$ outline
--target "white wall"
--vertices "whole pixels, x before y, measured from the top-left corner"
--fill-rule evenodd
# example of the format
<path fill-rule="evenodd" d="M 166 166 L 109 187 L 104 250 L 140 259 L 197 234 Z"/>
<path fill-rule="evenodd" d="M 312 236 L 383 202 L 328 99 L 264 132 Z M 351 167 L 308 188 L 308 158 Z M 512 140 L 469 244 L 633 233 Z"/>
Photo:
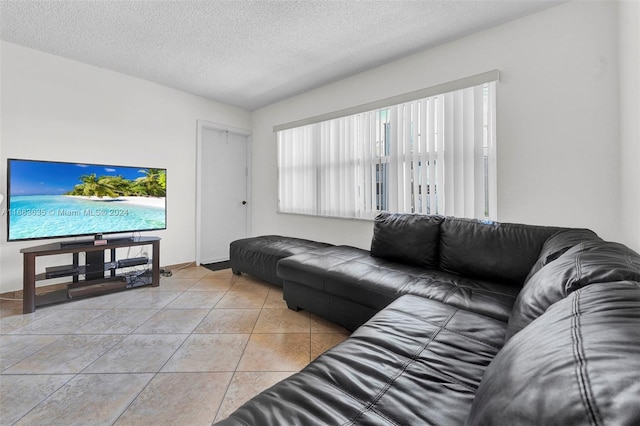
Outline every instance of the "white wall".
<path fill-rule="evenodd" d="M 193 261 L 195 257 L 195 202 L 196 120 L 200 119 L 246 129 L 250 129 L 250 112 L 218 103 L 142 80 L 8 43 L 1 42 L 1 74 L 0 193 L 6 194 L 6 158 L 17 158 L 70 161 L 167 168 L 167 201 L 168 207 L 167 230 L 148 234 L 161 236 L 161 265 Z M 22 260 L 19 250 L 40 242 L 6 242 L 6 218 L 0 226 L 0 292 L 22 289 Z M 42 261 L 42 265 L 53 262 Z M 6 200 L 0 207 L 6 207 Z"/>
<path fill-rule="evenodd" d="M 502 76 L 497 90 L 498 196 L 498 221 L 592 228 L 606 239 L 620 239 L 619 210 L 621 203 L 618 110 L 618 4 L 605 2 L 571 2 L 408 57 L 253 112 L 253 230 L 255 234 L 277 233 L 369 248 L 372 228 L 372 222 L 319 218 L 277 214 L 277 177 L 276 144 L 272 126 L 427 87 L 497 68 Z"/>
<path fill-rule="evenodd" d="M 619 17 L 620 21 L 620 108 L 621 174 L 621 186 L 622 194 L 621 217 L 622 231 L 621 242 L 625 243 L 640 253 L 640 104 L 640 2 L 629 0 L 620 3 Z"/>

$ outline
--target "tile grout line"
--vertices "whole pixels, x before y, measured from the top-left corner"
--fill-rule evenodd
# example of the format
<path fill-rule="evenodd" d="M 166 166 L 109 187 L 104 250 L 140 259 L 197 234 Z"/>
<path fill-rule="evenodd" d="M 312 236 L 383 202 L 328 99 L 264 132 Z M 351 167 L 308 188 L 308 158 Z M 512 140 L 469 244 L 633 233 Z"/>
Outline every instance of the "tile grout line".
<path fill-rule="evenodd" d="M 214 308 L 218 301 L 209 311 L 198 324 L 194 327 L 192 331 L 186 335 L 186 336 L 167 359 L 157 370 L 146 384 L 135 396 L 125 408 L 121 411 L 112 425 L 116 424 L 129 409 L 133 404 L 143 393 L 161 372 L 161 371 L 180 349 L 193 333 L 193 332 Z M 165 310 L 167 306 L 183 294 L 187 292 L 189 288 L 194 286 L 205 277 L 201 277 L 192 285 L 186 289 L 181 291 L 180 295 L 177 296 L 161 309 L 158 312 Z M 132 334 L 143 325 L 147 323 L 157 312 L 137 327 L 132 330 L 128 335 Z"/>
<path fill-rule="evenodd" d="M 226 387 L 217 409 L 213 417 L 212 424 L 218 416 L 225 400 L 234 378 L 238 372 L 237 370 L 240 363 L 245 353 L 259 319 L 262 313 L 267 299 L 271 289 L 269 289 L 260 309 L 260 311 L 253 326 L 246 343 L 237 361 L 232 375 Z M 235 283 L 237 283 L 237 278 Z"/>
<path fill-rule="evenodd" d="M 71 377 L 60 386 L 44 397 L 29 410 L 23 414 L 20 418 L 16 420 L 16 423 L 23 419 L 27 416 L 43 403 L 50 398 L 65 386 L 74 380 L 90 365 L 91 365 L 97 360 L 95 360 L 83 369 L 75 373 L 48 373 L 44 374 L 40 373 L 22 374 L 15 374 L 18 375 L 71 375 Z M 12 365 L 13 366 L 41 352 L 52 344 L 57 342 L 67 336 L 77 336 L 81 334 L 74 334 L 64 333 L 66 334 L 61 334 L 59 338 L 33 353 Z M 98 357 L 98 359 L 119 343 L 117 341 L 113 346 L 109 347 L 105 352 Z M 110 310 L 104 310 L 106 311 L 90 321 L 93 321 L 105 315 Z M 56 312 L 56 310 L 50 314 L 45 316 L 37 321 L 45 319 Z M 40 334 L 25 334 L 25 336 L 32 335 L 42 335 Z M 30 325 L 32 322 L 24 326 Z M 63 310 L 61 308 L 57 311 Z M 7 370 L 6 368 L 3 372 Z"/>
<path fill-rule="evenodd" d="M 114 424 L 122 417 L 135 401 L 148 387 L 151 383 L 161 372 L 161 371 L 173 357 L 183 346 L 190 336 L 192 336 L 197 328 L 204 320 L 215 308 L 225 295 L 229 293 L 229 290 L 235 285 L 235 281 L 228 289 L 223 292 L 223 296 L 209 309 L 209 311 L 185 338 L 167 359 L 144 387 L 140 391 L 127 407 L 120 413 Z M 229 372 L 232 373 L 222 398 L 214 415 L 212 421 L 214 420 L 217 415 L 226 395 L 226 393 L 235 373 L 235 370 Z M 182 291 L 180 295 L 184 294 L 201 281 L 207 277 L 205 276 L 200 278 L 192 285 L 188 288 Z M 177 296 L 162 309 L 163 310 L 172 302 L 180 296 Z M 221 334 L 219 333 L 203 333 L 206 334 Z M 167 372 L 163 374 L 172 374 L 172 372 Z M 202 333 L 194 333 L 198 335 Z M 176 374 L 180 374 L 179 372 L 175 372 Z"/>
<path fill-rule="evenodd" d="M 170 371 L 163 373 L 161 372 L 182 348 L 183 350 L 188 340 L 196 336 L 222 336 L 230 334 L 243 334 L 248 337 L 238 356 L 232 371 L 229 371 L 231 366 L 224 366 L 225 370 L 203 371 L 209 373 L 222 373 L 229 374 L 228 381 L 224 384 L 219 382 L 223 377 L 216 377 L 215 381 L 218 381 L 216 394 L 216 399 L 210 399 L 213 403 L 217 402 L 217 406 L 211 404 L 207 410 L 201 414 L 211 413 L 206 418 L 213 414 L 211 421 L 216 421 L 217 417 L 222 414 L 221 410 L 225 407 L 231 408 L 237 401 L 229 393 L 232 388 L 232 384 L 236 383 L 237 389 L 243 395 L 249 395 L 256 391 L 251 391 L 253 385 L 233 381 L 239 380 L 238 371 L 239 366 L 243 358 L 247 353 L 252 337 L 259 335 L 288 334 L 298 334 L 305 335 L 308 340 L 308 356 L 304 364 L 307 365 L 312 361 L 312 348 L 313 344 L 312 333 L 312 326 L 314 322 L 311 315 L 306 312 L 302 312 L 302 315 L 298 317 L 298 321 L 306 322 L 305 331 L 301 333 L 300 332 L 290 333 L 286 331 L 281 332 L 277 332 L 271 327 L 263 327 L 270 321 L 263 323 L 262 329 L 274 332 L 260 333 L 256 333 L 260 320 L 267 311 L 273 311 L 286 310 L 282 305 L 282 296 L 280 297 L 277 304 L 274 296 L 278 293 L 281 296 L 281 289 L 260 280 L 256 280 L 250 277 L 246 280 L 239 278 L 221 274 L 214 276 L 207 274 L 201 275 L 198 270 L 195 274 L 188 274 L 184 277 L 175 277 L 178 281 L 166 284 L 173 284 L 165 287 L 166 291 L 173 291 L 176 293 L 174 297 L 169 299 L 161 308 L 153 308 L 153 312 L 146 319 L 142 313 L 139 317 L 143 321 L 137 324 L 138 317 L 133 321 L 117 321 L 118 315 L 110 314 L 119 309 L 143 309 L 141 306 L 133 306 L 129 308 L 123 308 L 122 305 L 130 302 L 131 298 L 137 297 L 137 294 L 143 294 L 151 299 L 147 301 L 144 297 L 140 299 L 140 305 L 145 301 L 152 303 L 157 298 L 162 298 L 161 294 L 153 294 L 163 292 L 160 290 L 155 291 L 147 289 L 143 289 L 138 293 L 132 292 L 131 297 L 124 298 L 108 308 L 104 309 L 103 313 L 85 323 L 87 325 L 106 315 L 114 316 L 113 325 L 104 320 L 102 329 L 98 323 L 95 327 L 88 327 L 87 332 L 77 334 L 76 331 L 85 326 L 82 325 L 66 334 L 51 334 L 59 337 L 52 342 L 30 354 L 23 358 L 18 363 L 27 358 L 41 352 L 52 344 L 67 336 L 109 336 L 118 337 L 117 341 L 104 350 L 96 351 L 100 354 L 97 358 L 92 360 L 77 373 L 38 373 L 18 374 L 24 376 L 44 374 L 52 376 L 55 375 L 67 375 L 71 376 L 70 378 L 39 401 L 34 402 L 35 404 L 25 413 L 17 412 L 22 416 L 17 421 L 23 419 L 39 407 L 42 407 L 42 403 L 51 398 L 65 386 L 80 377 L 92 375 L 111 375 L 128 374 L 133 375 L 144 374 L 150 376 L 146 382 L 137 379 L 141 390 L 135 391 L 135 387 L 131 389 L 130 400 L 125 400 L 121 408 L 112 409 L 108 414 L 109 421 L 113 424 L 122 420 L 145 392 L 147 392 L 154 381 L 164 374 L 200 373 L 197 371 L 187 371 L 183 372 L 179 371 Z M 162 364 L 147 371 L 140 371 L 120 372 L 116 371 L 100 373 L 97 367 L 98 372 L 88 372 L 88 370 L 102 359 L 105 359 L 106 355 L 130 336 L 155 335 L 153 327 L 149 326 L 149 333 L 136 334 L 136 331 L 149 324 L 152 318 L 162 312 L 181 309 L 198 309 L 202 311 L 203 315 L 197 323 L 192 328 L 176 328 L 177 324 L 174 322 L 180 320 L 181 315 L 169 318 L 167 323 L 169 330 L 190 330 L 187 332 L 178 332 L 162 333 L 160 334 L 180 335 L 183 340 L 175 339 L 176 343 L 180 343 L 171 351 L 167 351 L 168 354 L 166 360 Z M 205 329 L 201 332 L 195 332 L 213 312 L 220 311 L 221 318 L 226 316 L 222 313 L 225 309 L 257 311 L 257 315 L 251 327 L 249 333 L 227 332 L 220 332 L 226 330 L 234 330 L 225 325 L 216 327 L 216 321 L 214 321 L 209 329 L 210 333 Z M 229 304 L 227 308 L 219 307 L 223 299 L 233 293 L 251 293 L 257 290 L 263 291 L 266 287 L 266 294 L 259 305 L 255 306 L 256 301 L 254 297 L 250 297 L 246 299 L 238 296 L 238 304 Z M 215 300 L 214 296 L 212 298 L 195 296 L 186 298 L 182 308 L 171 308 L 170 305 L 183 296 L 195 292 L 207 293 L 214 292 L 221 294 L 219 298 L 208 307 L 202 303 L 207 300 Z M 289 370 L 283 371 L 275 369 L 277 366 L 267 364 L 263 366 L 257 365 L 250 369 L 241 373 L 266 373 L 265 377 L 275 373 L 286 373 L 289 375 L 299 372 L 299 368 L 294 371 Z M 130 414 L 136 415 L 140 414 L 139 409 L 147 409 L 148 400 L 145 403 L 139 402 Z M 79 309 L 70 308 L 71 310 L 94 309 L 102 309 L 103 305 L 96 304 L 96 307 L 91 308 L 91 303 L 84 305 Z M 27 327 L 31 324 L 46 318 L 51 314 L 48 314 L 35 321 L 32 321 L 17 328 L 11 331 L 18 330 L 23 327 Z M 283 319 L 285 327 L 281 330 L 293 330 L 287 327 L 289 322 L 288 316 L 284 316 L 288 319 Z M 274 313 L 274 318 L 276 325 L 281 323 L 279 316 Z M 195 367 L 187 357 L 185 367 L 189 369 L 190 365 Z M 91 334 L 92 330 L 95 331 L 103 330 L 109 333 Z M 161 326 L 165 323 L 157 323 L 161 327 L 154 330 L 159 331 L 166 329 Z M 250 307 L 238 308 L 234 306 L 243 304 Z M 201 282 L 202 287 L 194 290 L 194 288 Z M 239 312 L 239 319 L 246 315 Z M 192 318 L 197 320 L 197 315 L 194 313 Z M 43 415 L 42 408 L 37 414 Z M 208 282 L 204 282 L 214 277 L 213 281 Z M 24 336 L 38 336 L 33 334 L 28 334 Z M 220 283 L 214 278 L 220 277 Z M 121 330 L 127 332 L 123 333 L 116 333 Z M 240 331 L 239 324 L 235 328 Z M 186 280 L 192 280 L 190 285 Z M 185 325 L 190 323 L 192 321 L 186 321 Z M 123 330 L 119 327 L 127 326 Z M 280 331 L 281 327 L 275 327 Z M 58 402 L 62 401 L 58 396 Z M 11 368 L 15 363 L 13 364 L 7 368 Z M 201 307 L 196 306 L 201 303 Z M 179 280 L 185 280 L 183 283 Z M 246 330 L 244 326 L 242 331 Z M 223 366 L 219 364 L 218 368 Z M 103 370 L 109 370 L 108 367 Z M 66 400 L 63 403 L 68 404 Z M 203 308 L 207 308 L 206 312 Z M 149 366 L 153 366 L 152 362 Z M 55 311 L 50 313 L 55 314 Z M 195 307 L 188 307 L 191 305 Z M 330 332 L 328 334 L 335 334 Z M 114 354 L 114 361 L 116 357 Z"/>

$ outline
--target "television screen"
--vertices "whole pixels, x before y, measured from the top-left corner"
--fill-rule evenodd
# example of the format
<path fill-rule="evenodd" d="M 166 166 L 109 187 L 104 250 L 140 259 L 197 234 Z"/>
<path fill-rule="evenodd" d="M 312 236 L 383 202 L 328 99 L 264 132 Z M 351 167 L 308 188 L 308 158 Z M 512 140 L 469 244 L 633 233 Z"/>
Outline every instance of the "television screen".
<path fill-rule="evenodd" d="M 158 230 L 166 229 L 166 169 L 79 163 L 8 159 L 7 175 L 8 195 L 7 215 L 8 237 L 9 241 Z"/>

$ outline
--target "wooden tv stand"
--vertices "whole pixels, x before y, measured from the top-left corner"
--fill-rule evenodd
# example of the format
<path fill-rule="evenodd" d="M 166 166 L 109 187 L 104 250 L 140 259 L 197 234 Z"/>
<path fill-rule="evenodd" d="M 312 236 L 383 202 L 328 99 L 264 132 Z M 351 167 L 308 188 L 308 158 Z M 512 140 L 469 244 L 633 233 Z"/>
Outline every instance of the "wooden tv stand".
<path fill-rule="evenodd" d="M 134 237 L 130 238 L 107 240 L 107 244 L 95 245 L 93 241 L 70 242 L 61 242 L 20 249 L 23 254 L 23 313 L 31 313 L 35 311 L 36 306 L 62 302 L 79 298 L 118 291 L 129 288 L 126 275 L 116 275 L 116 270 L 127 266 L 119 266 L 116 257 L 116 248 L 146 245 L 152 245 L 151 272 L 138 280 L 135 285 L 150 285 L 154 287 L 159 286 L 160 278 L 159 257 L 160 237 Z M 47 268 L 46 273 L 35 274 L 36 257 L 64 254 L 73 254 L 73 264 Z M 57 278 L 70 275 L 73 281 L 62 285 L 66 288 L 45 293 L 40 295 L 36 295 L 35 286 L 36 281 Z M 100 259 L 99 265 L 79 265 L 79 253 L 86 253 L 86 259 Z M 104 262 L 104 254 L 106 250 L 110 250 L 110 262 Z M 84 275 L 86 279 L 80 280 L 79 275 Z M 109 277 L 104 276 L 109 270 Z"/>

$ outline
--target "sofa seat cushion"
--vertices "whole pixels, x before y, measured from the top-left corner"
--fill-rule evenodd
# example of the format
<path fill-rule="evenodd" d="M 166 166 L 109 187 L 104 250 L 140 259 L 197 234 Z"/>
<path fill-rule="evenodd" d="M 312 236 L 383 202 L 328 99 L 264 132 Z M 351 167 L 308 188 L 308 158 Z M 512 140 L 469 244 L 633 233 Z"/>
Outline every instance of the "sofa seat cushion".
<path fill-rule="evenodd" d="M 404 264 L 371 256 L 368 251 L 348 246 L 335 246 L 310 253 L 293 256 L 280 261 L 278 265 L 278 274 L 284 280 L 308 286 L 320 291 L 331 294 L 376 310 L 380 310 L 403 294 L 413 294 L 443 302 L 502 320 L 507 321 L 519 289 L 513 287 L 480 280 L 467 279 L 451 273 Z"/>
<path fill-rule="evenodd" d="M 488 368 L 480 386 L 467 425 L 640 425 L 640 283 L 631 281 L 593 284 L 575 291 L 549 308 L 546 312 L 509 340 Z"/>
<path fill-rule="evenodd" d="M 378 424 L 382 425 L 461 424 L 467 417 L 477 388 L 487 366 L 501 348 L 505 327 L 503 322 L 434 301 L 411 295 L 406 295 L 398 299 L 353 333 L 350 338 L 322 355 L 300 372 L 286 379 L 248 401 L 220 424 L 237 425 L 263 425 Z"/>
<path fill-rule="evenodd" d="M 255 237 L 242 239 L 234 241 L 230 244 L 230 265 L 235 274 L 242 272 L 275 284 L 282 285 L 282 280 L 277 277 L 277 262 L 281 259 L 295 254 L 306 253 L 321 248 L 330 247 L 330 244 L 303 239 L 276 235 L 266 235 Z"/>

